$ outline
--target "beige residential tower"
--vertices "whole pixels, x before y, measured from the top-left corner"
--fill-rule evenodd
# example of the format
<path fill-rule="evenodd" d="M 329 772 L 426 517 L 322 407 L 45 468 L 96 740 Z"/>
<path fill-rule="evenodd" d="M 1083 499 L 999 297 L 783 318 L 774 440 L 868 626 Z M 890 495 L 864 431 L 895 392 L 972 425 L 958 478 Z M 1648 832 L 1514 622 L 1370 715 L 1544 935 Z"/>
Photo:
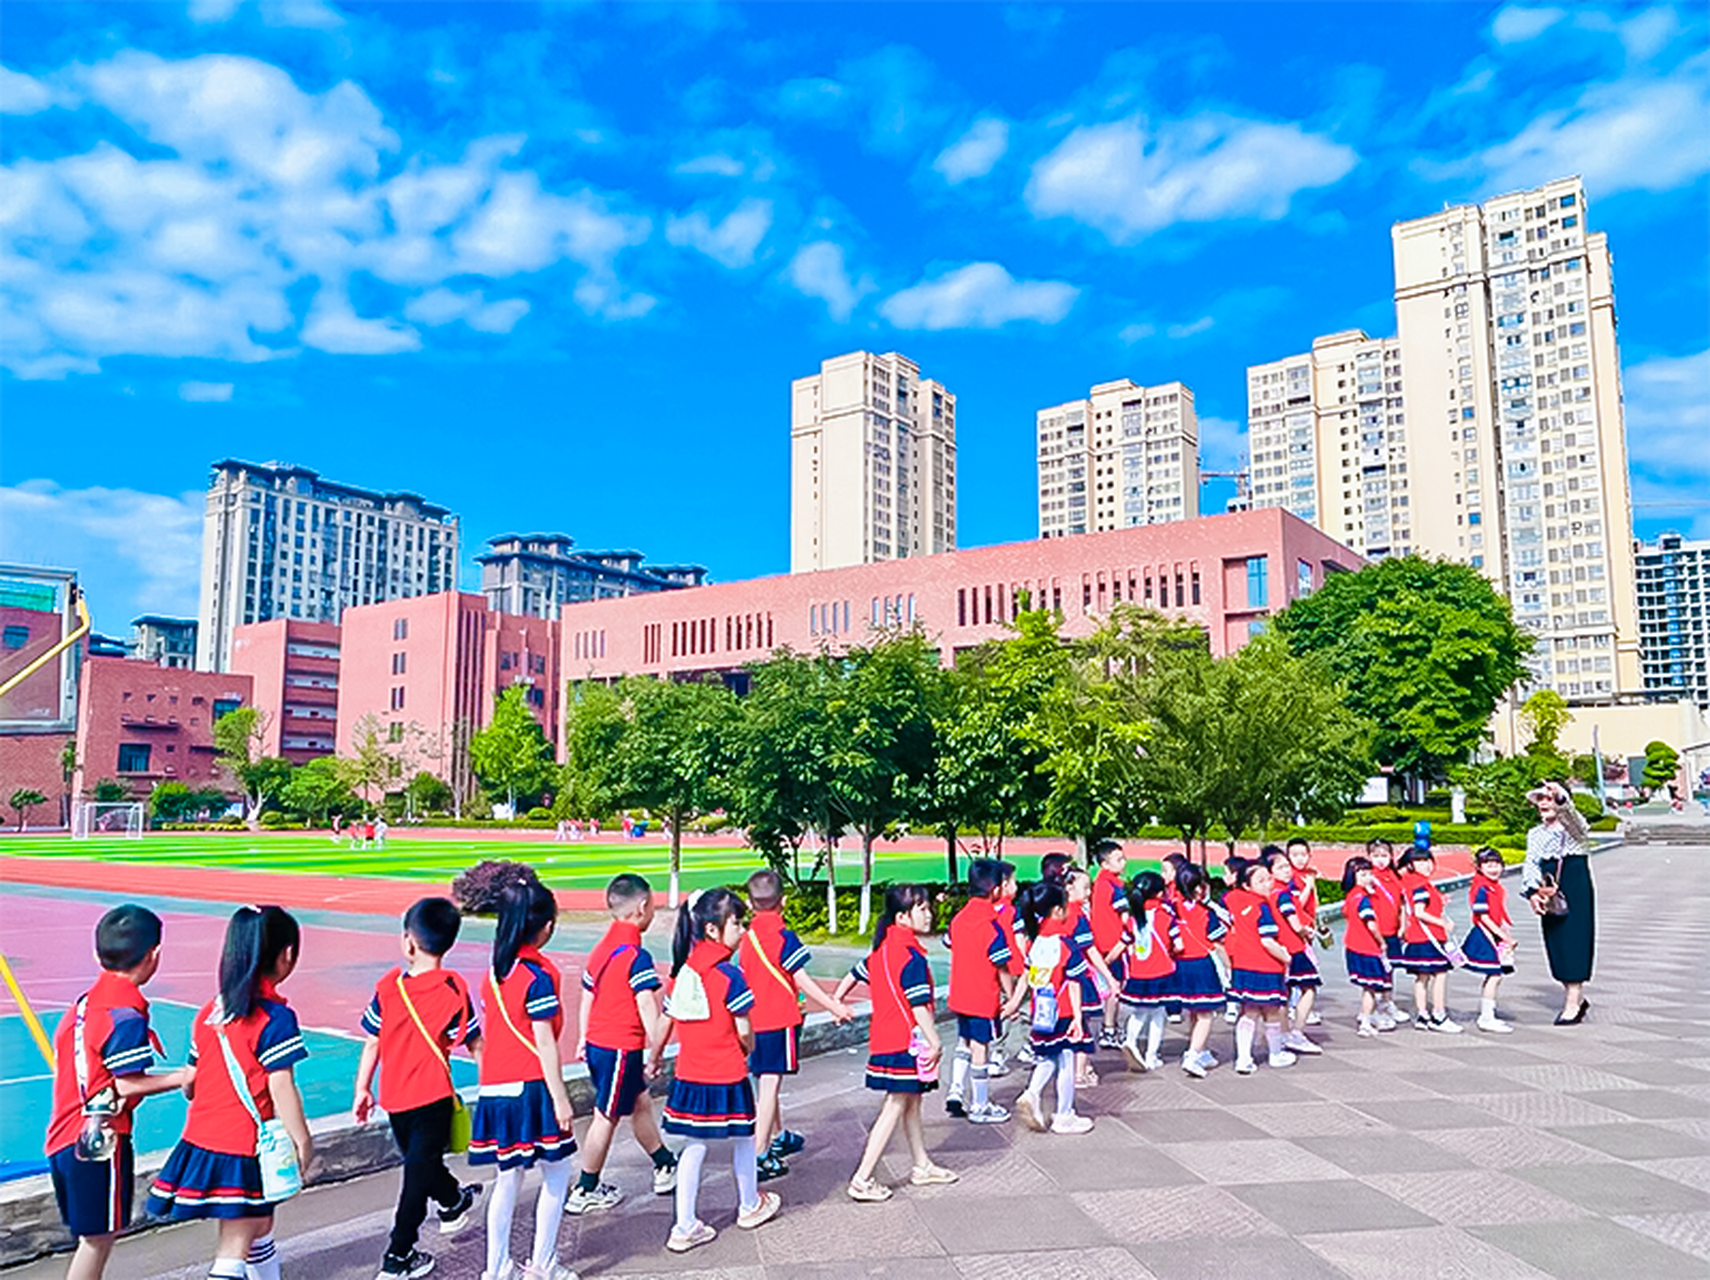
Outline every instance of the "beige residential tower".
<path fill-rule="evenodd" d="M 1089 396 L 1040 410 L 1036 414 L 1039 536 L 1046 538 L 1197 518 L 1198 506 L 1197 422 L 1192 391 L 1178 381 L 1148 388 L 1125 379 L 1092 386 Z"/>

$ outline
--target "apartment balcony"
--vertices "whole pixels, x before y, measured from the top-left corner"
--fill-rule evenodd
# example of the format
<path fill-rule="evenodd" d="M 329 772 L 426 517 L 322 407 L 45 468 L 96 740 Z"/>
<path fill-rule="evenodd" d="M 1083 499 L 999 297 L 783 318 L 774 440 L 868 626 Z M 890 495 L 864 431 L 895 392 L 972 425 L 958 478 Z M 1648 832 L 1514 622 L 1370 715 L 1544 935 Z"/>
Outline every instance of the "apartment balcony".
<path fill-rule="evenodd" d="M 175 714 L 170 715 L 138 712 L 126 709 L 120 712 L 120 723 L 130 729 L 176 731 L 182 727 L 181 718 Z"/>
<path fill-rule="evenodd" d="M 285 674 L 337 676 L 340 664 L 340 659 L 294 654 L 288 654 L 285 663 Z"/>

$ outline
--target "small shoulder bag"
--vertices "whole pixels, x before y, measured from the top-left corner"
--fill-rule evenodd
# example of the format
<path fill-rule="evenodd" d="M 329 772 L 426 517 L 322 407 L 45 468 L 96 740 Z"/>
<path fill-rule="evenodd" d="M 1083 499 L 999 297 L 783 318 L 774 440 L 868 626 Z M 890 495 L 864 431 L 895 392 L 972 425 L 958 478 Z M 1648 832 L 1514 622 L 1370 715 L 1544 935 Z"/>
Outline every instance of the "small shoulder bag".
<path fill-rule="evenodd" d="M 268 1204 L 276 1204 L 297 1195 L 304 1187 L 295 1144 L 282 1121 L 277 1117 L 263 1121 L 251 1095 L 245 1075 L 237 1060 L 223 1026 L 215 1023 L 214 1028 L 235 1093 L 256 1126 L 256 1157 L 259 1165 L 262 1197 Z"/>
<path fill-rule="evenodd" d="M 450 1084 L 453 1107 L 445 1151 L 451 1154 L 459 1154 L 467 1151 L 472 1134 L 472 1118 L 456 1088 L 448 1053 L 442 1052 L 437 1040 L 428 1031 L 407 993 L 402 974 L 397 978 L 397 989 L 407 1011 L 435 1057 L 444 1064 Z M 467 1013 L 459 1012 L 459 1022 Z"/>
<path fill-rule="evenodd" d="M 1557 831 L 1557 853 L 1553 861 L 1554 870 L 1541 873 L 1540 885 L 1535 892 L 1543 904 L 1543 914 L 1556 917 L 1565 916 L 1569 913 L 1570 905 L 1559 881 L 1564 855 L 1565 835 Z"/>

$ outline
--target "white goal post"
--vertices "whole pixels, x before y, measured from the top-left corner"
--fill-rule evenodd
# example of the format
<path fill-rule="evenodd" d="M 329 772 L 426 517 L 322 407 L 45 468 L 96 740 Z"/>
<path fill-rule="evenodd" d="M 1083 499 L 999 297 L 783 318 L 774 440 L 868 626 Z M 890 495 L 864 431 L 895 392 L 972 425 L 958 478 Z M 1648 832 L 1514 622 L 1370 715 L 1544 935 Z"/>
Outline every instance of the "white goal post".
<path fill-rule="evenodd" d="M 141 839 L 145 828 L 145 804 L 140 801 L 107 802 L 88 800 L 78 800 L 73 804 L 71 834 L 73 839 L 87 839 L 93 836 L 116 838 Z"/>

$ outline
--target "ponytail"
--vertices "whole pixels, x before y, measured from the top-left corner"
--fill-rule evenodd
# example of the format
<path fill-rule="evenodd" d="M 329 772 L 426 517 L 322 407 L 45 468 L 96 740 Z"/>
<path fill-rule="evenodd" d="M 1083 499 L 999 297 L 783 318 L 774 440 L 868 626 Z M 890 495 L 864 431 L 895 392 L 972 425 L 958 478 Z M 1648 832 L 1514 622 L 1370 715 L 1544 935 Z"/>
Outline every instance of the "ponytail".
<path fill-rule="evenodd" d="M 537 881 L 518 880 L 505 885 L 500 892 L 492 957 L 492 970 L 495 980 L 502 982 L 513 970 L 522 947 L 531 943 L 556 919 L 557 905 L 552 893 Z"/>
<path fill-rule="evenodd" d="M 298 950 L 300 943 L 300 928 L 294 917 L 280 907 L 269 905 L 259 907 L 241 906 L 228 921 L 219 968 L 220 1009 L 225 1020 L 237 1020 L 247 1017 L 256 1006 L 262 979 L 273 971 L 284 952 Z"/>
<path fill-rule="evenodd" d="M 913 884 L 894 884 L 887 887 L 883 910 L 876 924 L 873 945 L 875 951 L 882 945 L 896 916 L 908 913 L 920 903 L 930 901 L 930 894 L 924 886 Z"/>
<path fill-rule="evenodd" d="M 1143 913 L 1147 903 L 1163 898 L 1165 890 L 1165 881 L 1160 873 L 1148 870 L 1139 873 L 1134 876 L 1129 887 L 1128 896 L 1131 911 L 1137 917 Z"/>
<path fill-rule="evenodd" d="M 1357 855 L 1349 858 L 1344 867 L 1341 881 L 1345 895 L 1351 894 L 1357 883 L 1358 874 L 1363 871 L 1371 871 L 1375 870 L 1369 858 Z"/>
<path fill-rule="evenodd" d="M 719 887 L 693 894 L 680 905 L 672 941 L 672 977 L 676 976 L 685 965 L 694 946 L 706 936 L 709 928 L 722 929 L 725 923 L 733 918 L 740 920 L 746 917 L 747 910 L 741 898 L 728 888 Z"/>
<path fill-rule="evenodd" d="M 1028 938 L 1037 938 L 1044 922 L 1056 910 L 1066 908 L 1067 902 L 1066 893 L 1061 885 L 1047 880 L 1041 880 L 1029 886 L 1019 897 L 1017 905 Z"/>

